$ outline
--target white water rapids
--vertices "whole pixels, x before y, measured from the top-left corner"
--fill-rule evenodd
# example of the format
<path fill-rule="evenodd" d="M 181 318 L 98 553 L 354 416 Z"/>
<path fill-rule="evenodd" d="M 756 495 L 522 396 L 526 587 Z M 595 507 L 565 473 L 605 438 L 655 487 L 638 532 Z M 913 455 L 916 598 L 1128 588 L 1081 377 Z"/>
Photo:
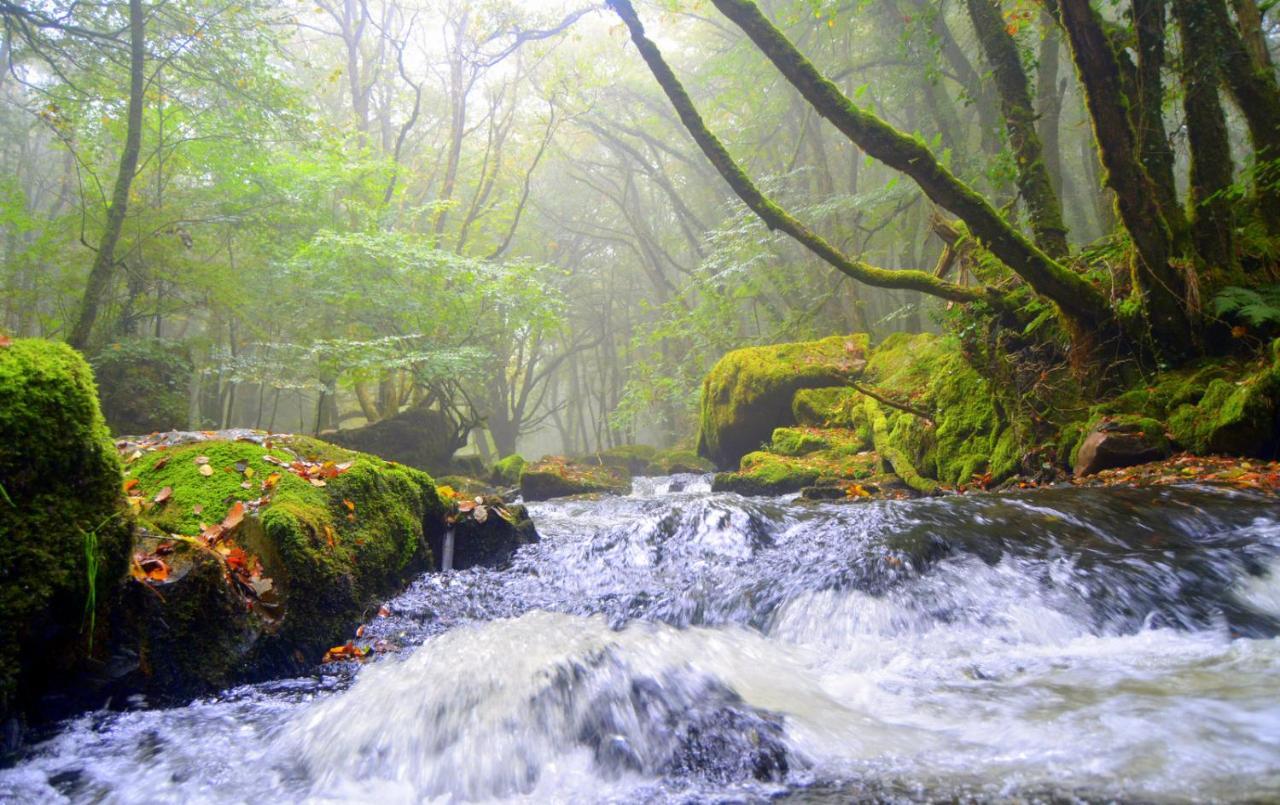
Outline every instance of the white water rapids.
<path fill-rule="evenodd" d="M 1269 502 L 1194 489 L 1155 491 L 1070 490 L 1018 497 L 820 506 L 712 494 L 688 477 L 686 491 L 669 494 L 663 478 L 627 498 L 540 504 L 532 509 L 544 537 L 503 570 L 474 569 L 424 577 L 367 630 L 406 649 L 355 672 L 245 687 L 180 708 L 88 714 L 60 725 L 0 776 L 0 798 L 22 801 L 165 802 L 418 802 L 997 801 L 1275 801 L 1280 791 L 1280 516 Z"/>

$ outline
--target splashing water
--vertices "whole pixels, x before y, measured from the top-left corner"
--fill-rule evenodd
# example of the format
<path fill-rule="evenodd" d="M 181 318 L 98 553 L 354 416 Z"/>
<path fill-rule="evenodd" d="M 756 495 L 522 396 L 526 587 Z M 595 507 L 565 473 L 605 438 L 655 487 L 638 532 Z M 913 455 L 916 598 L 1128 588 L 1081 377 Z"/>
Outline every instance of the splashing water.
<path fill-rule="evenodd" d="M 1200 489 L 1044 491 L 1035 494 L 822 506 L 709 493 L 705 477 L 643 479 L 630 497 L 543 503 L 531 507 L 544 540 L 522 549 L 506 570 L 474 569 L 423 576 L 366 629 L 366 639 L 387 639 L 403 649 L 360 670 L 326 668 L 321 676 L 239 688 L 181 708 L 88 714 L 59 725 L 0 775 L 0 799 L 30 801 L 177 802 L 197 801 L 426 802 L 513 800 L 531 802 L 1061 800 L 1223 801 L 1280 799 L 1280 515 L 1271 501 Z"/>

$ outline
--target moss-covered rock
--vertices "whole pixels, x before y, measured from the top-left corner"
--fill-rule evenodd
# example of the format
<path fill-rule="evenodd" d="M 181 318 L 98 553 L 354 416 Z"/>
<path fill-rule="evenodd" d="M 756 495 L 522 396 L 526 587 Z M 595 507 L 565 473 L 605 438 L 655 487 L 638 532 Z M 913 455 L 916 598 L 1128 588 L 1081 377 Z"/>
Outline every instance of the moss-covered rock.
<path fill-rule="evenodd" d="M 872 479 L 880 473 L 880 459 L 876 454 L 861 449 L 862 445 L 855 439 L 841 439 L 850 432 L 826 431 L 820 441 L 824 446 L 803 454 L 784 454 L 773 449 L 753 452 L 743 457 L 739 471 L 719 473 L 713 478 L 713 491 L 730 491 L 745 495 L 776 495 L 792 493 L 817 484 L 855 483 Z M 791 437 L 790 429 L 779 429 L 784 440 Z"/>
<path fill-rule="evenodd" d="M 0 716 L 33 706 L 36 696 L 90 654 L 103 654 L 104 644 L 101 634 L 111 588 L 127 570 L 131 532 L 124 516 L 120 464 L 99 408 L 91 369 L 79 354 L 63 344 L 31 339 L 0 346 L 0 514 L 0 606 L 6 633 L 0 644 Z"/>
<path fill-rule="evenodd" d="M 474 468 L 467 469 L 457 466 L 452 456 L 457 447 L 454 426 L 442 412 L 419 406 L 367 426 L 323 434 L 325 439 L 334 444 L 428 472 L 442 475 L 450 473 L 476 475 Z"/>
<path fill-rule="evenodd" d="M 649 445 L 640 444 L 618 445 L 581 460 L 585 463 L 601 464 L 621 470 L 631 476 L 648 474 L 650 470 L 650 464 L 657 455 L 657 449 Z"/>
<path fill-rule="evenodd" d="M 508 563 L 516 550 L 523 545 L 539 542 L 540 538 L 525 506 L 506 502 L 502 497 L 486 495 L 471 500 L 466 511 L 455 511 L 453 569 L 460 570 L 475 566 L 499 567 Z M 430 540 L 433 552 L 440 562 L 445 553 L 445 531 L 434 533 Z"/>
<path fill-rule="evenodd" d="M 519 485 L 520 476 L 527 463 L 526 459 L 518 453 L 503 458 L 496 462 L 492 470 L 492 479 L 494 483 L 509 486 Z"/>
<path fill-rule="evenodd" d="M 628 494 L 631 489 L 631 478 L 621 469 L 598 464 L 581 463 L 562 457 L 545 457 L 539 461 L 526 466 L 520 478 L 521 494 L 526 501 L 537 501 L 582 494 Z"/>
<path fill-rule="evenodd" d="M 777 427 L 794 424 L 793 397 L 799 389 L 840 386 L 865 366 L 868 339 L 866 335 L 832 337 L 819 341 L 756 347 L 729 352 L 717 363 L 705 380 L 702 388 L 698 452 L 721 468 L 734 467 L 741 457 L 759 448 Z"/>
<path fill-rule="evenodd" d="M 1215 379 L 1208 384 L 1202 397 L 1195 405 L 1185 404 L 1178 407 L 1169 418 L 1170 429 L 1176 441 L 1196 453 L 1219 453 L 1248 456 L 1275 456 L 1280 438 L 1280 365 L 1275 365 L 1246 376 L 1237 382 Z"/>
<path fill-rule="evenodd" d="M 186 428 L 189 417 L 189 384 L 193 370 L 189 355 L 182 345 L 160 339 L 140 338 L 109 344 L 96 354 L 91 361 L 96 380 L 102 412 L 113 433 L 124 435 L 140 435 L 160 431 Z"/>
<path fill-rule="evenodd" d="M 445 508 L 430 477 L 419 471 L 304 437 L 266 437 L 258 441 L 211 440 L 133 450 L 126 466 L 126 482 L 139 519 L 152 538 L 170 541 L 168 564 L 188 570 L 153 583 L 162 600 L 173 604 L 148 605 L 119 619 L 115 641 L 136 655 L 136 663 L 116 684 L 170 696 L 182 696 L 217 688 L 236 680 L 295 672 L 316 661 L 330 645 L 341 640 L 377 600 L 398 590 L 409 577 L 432 566 L 429 538 L 443 528 Z M 264 591 L 251 590 L 233 579 L 237 566 L 261 567 Z M 222 535 L 217 528 L 230 511 L 244 507 L 244 522 Z"/>
<path fill-rule="evenodd" d="M 659 452 L 651 461 L 648 470 L 648 474 L 665 475 L 684 473 L 693 473 L 698 474 L 711 472 L 715 469 L 712 463 L 691 450 L 678 448 L 671 448 Z"/>

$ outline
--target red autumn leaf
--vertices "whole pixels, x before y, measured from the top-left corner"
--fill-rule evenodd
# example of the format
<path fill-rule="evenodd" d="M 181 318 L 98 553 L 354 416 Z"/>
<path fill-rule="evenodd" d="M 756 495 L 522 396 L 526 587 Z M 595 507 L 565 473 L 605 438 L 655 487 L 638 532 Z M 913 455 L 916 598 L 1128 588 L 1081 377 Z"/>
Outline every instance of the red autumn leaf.
<path fill-rule="evenodd" d="M 132 478 L 125 481 L 123 485 L 123 491 L 127 493 L 136 488 L 139 484 L 139 480 L 135 478 Z"/>
<path fill-rule="evenodd" d="M 171 487 L 166 486 L 154 497 L 153 502 L 158 505 L 167 501 L 171 496 L 173 491 Z"/>
<path fill-rule="evenodd" d="M 236 546 L 231 549 L 226 558 L 228 566 L 237 571 L 248 569 L 248 557 L 242 548 Z"/>
<path fill-rule="evenodd" d="M 152 581 L 166 581 L 169 575 L 169 569 L 167 564 L 161 559 L 155 556 L 145 556 L 140 559 L 138 563 L 146 579 Z"/>

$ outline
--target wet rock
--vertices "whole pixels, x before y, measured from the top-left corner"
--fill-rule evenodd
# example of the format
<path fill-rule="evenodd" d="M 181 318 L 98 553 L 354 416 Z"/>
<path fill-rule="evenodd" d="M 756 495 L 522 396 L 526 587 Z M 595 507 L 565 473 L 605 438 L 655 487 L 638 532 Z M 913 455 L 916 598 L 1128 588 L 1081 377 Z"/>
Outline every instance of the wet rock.
<path fill-rule="evenodd" d="M 485 513 L 480 520 L 471 514 L 463 515 L 455 525 L 453 569 L 460 570 L 475 566 L 501 567 L 507 564 L 516 550 L 523 545 L 540 542 L 540 537 L 525 505 L 507 503 L 502 497 L 489 495 L 480 497 Z M 431 533 L 429 540 L 434 555 L 438 558 L 443 556 L 444 531 Z"/>
<path fill-rule="evenodd" d="M 0 642 L 0 723 L 9 715 L 34 711 L 40 693 L 70 676 L 81 663 L 105 657 L 103 628 L 109 611 L 110 591 L 126 571 L 129 559 L 130 529 L 124 513 L 121 491 L 121 466 L 98 405 L 92 372 L 80 354 L 63 344 L 34 339 L 19 339 L 0 347 L 0 523 L 0 612 L 4 625 L 4 638 Z"/>
<path fill-rule="evenodd" d="M 337 445 L 436 474 L 447 474 L 454 470 L 452 455 L 460 445 L 456 442 L 454 425 L 442 412 L 425 408 L 414 408 L 391 417 L 359 428 L 337 431 L 324 435 L 325 440 Z"/>
<path fill-rule="evenodd" d="M 581 494 L 628 494 L 631 489 L 631 477 L 618 468 L 577 462 L 561 457 L 547 457 L 524 468 L 520 479 L 521 493 L 526 501 L 538 501 Z"/>
<path fill-rule="evenodd" d="M 1131 466 L 1163 459 L 1171 454 L 1171 446 L 1163 431 L 1163 426 L 1155 420 L 1136 418 L 1122 418 L 1102 421 L 1084 439 L 1079 448 L 1074 465 L 1075 477 L 1083 477 L 1103 470 Z"/>
<path fill-rule="evenodd" d="M 768 439 L 775 428 L 794 424 L 793 397 L 801 389 L 841 386 L 865 367 L 868 338 L 865 334 L 833 337 L 819 341 L 756 347 L 732 351 L 719 361 L 704 381 L 702 392 L 698 452 L 721 468 L 729 468 Z"/>

